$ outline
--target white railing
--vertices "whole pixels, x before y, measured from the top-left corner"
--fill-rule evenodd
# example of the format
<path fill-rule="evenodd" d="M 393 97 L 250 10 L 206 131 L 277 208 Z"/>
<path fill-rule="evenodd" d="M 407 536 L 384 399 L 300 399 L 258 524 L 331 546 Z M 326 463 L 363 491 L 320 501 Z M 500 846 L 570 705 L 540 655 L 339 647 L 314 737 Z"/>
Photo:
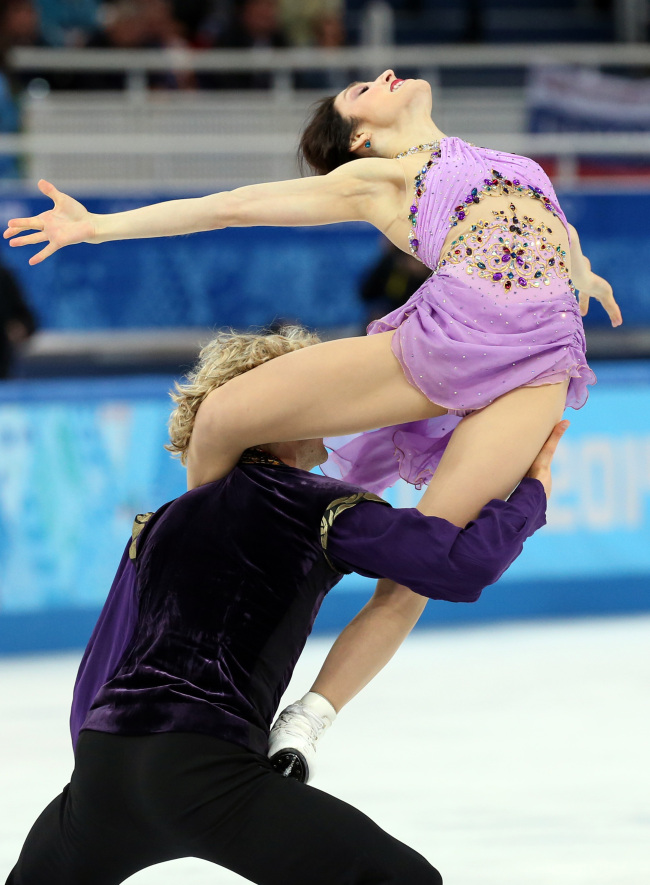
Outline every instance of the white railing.
<path fill-rule="evenodd" d="M 140 50 L 15 48 L 8 54 L 8 65 L 17 72 L 120 72 L 126 74 L 126 88 L 134 92 L 147 90 L 147 74 L 174 71 L 226 73 L 269 73 L 274 93 L 284 94 L 292 92 L 292 75 L 300 71 L 347 72 L 370 78 L 387 68 L 413 68 L 437 90 L 441 71 L 452 68 L 457 69 L 495 68 L 502 69 L 526 69 L 536 65 L 567 64 L 593 67 L 612 66 L 648 68 L 650 64 L 650 43 L 603 44 L 532 44 L 490 45 L 459 44 L 452 46 L 425 45 L 366 47 L 350 47 L 334 49 L 308 48 L 230 50 L 154 49 Z"/>
<path fill-rule="evenodd" d="M 595 67 L 605 66 L 646 67 L 650 64 L 650 43 L 586 44 L 532 44 L 494 45 L 457 44 L 452 46 L 426 45 L 367 47 L 350 47 L 335 49 L 308 48 L 229 50 L 152 49 L 139 50 L 15 48 L 8 55 L 8 63 L 15 71 L 90 71 L 157 72 L 173 70 L 186 70 L 224 72 L 267 72 L 286 75 L 300 70 L 318 70 L 325 71 L 369 68 L 380 72 L 383 67 L 405 67 L 426 70 L 486 67 L 503 68 L 527 68 L 535 64 L 574 64 Z"/>
<path fill-rule="evenodd" d="M 215 190 L 266 180 L 280 180 L 298 175 L 295 159 L 296 139 L 294 135 L 265 136 L 262 149 L 257 142 L 244 142 L 239 136 L 223 135 L 29 135 L 0 135 L 0 155 L 19 155 L 27 158 L 28 172 L 27 180 L 31 183 L 38 177 L 53 178 L 61 188 L 117 190 L 167 187 L 173 189 L 195 188 Z M 560 133 L 556 134 L 489 133 L 484 137 L 479 133 L 470 139 L 474 143 L 540 159 L 556 161 L 554 184 L 559 188 L 570 188 L 579 183 L 579 162 L 582 157 L 646 158 L 650 172 L 650 133 L 611 134 Z"/>
<path fill-rule="evenodd" d="M 26 48 L 12 50 L 9 61 L 14 70 L 26 72 L 126 72 L 129 89 L 108 93 L 81 92 L 26 96 L 24 107 L 24 134 L 0 136 L 0 155 L 19 155 L 26 180 L 52 176 L 62 187 L 114 189 L 157 187 L 215 189 L 259 181 L 294 177 L 297 173 L 295 160 L 298 132 L 311 101 L 325 93 L 293 89 L 293 74 L 302 71 L 322 71 L 352 78 L 371 76 L 388 67 L 416 72 L 432 83 L 436 122 L 445 130 L 475 143 L 538 158 L 556 159 L 558 186 L 575 185 L 580 157 L 604 156 L 650 158 L 650 134 L 525 134 L 526 110 L 523 88 L 481 86 L 479 68 L 523 70 L 550 65 L 614 66 L 650 69 L 650 44 L 538 44 L 499 46 L 488 45 L 357 47 L 334 50 L 312 49 L 260 50 L 62 50 Z M 148 91 L 147 74 L 171 70 L 270 73 L 274 87 L 270 92 L 174 91 Z M 441 73 L 450 68 L 476 70 L 480 84 L 469 89 L 440 87 Z"/>

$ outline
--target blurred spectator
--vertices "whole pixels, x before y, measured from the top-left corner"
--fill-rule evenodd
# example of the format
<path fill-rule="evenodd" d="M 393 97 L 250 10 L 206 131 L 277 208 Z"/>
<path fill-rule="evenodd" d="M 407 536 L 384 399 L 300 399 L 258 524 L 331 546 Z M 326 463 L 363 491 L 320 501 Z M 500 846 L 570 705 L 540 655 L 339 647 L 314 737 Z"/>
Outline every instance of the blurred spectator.
<path fill-rule="evenodd" d="M 26 46 L 36 46 L 45 45 L 41 29 L 38 10 L 33 0 L 0 0 L 0 50 L 3 54 L 13 47 Z"/>
<path fill-rule="evenodd" d="M 172 0 L 172 11 L 174 19 L 181 25 L 183 37 L 192 43 L 194 43 L 202 23 L 211 15 L 212 9 L 214 4 L 209 0 Z"/>
<path fill-rule="evenodd" d="M 313 26 L 313 41 L 316 46 L 327 48 L 343 47 L 346 43 L 346 35 L 342 15 L 339 13 L 326 13 L 314 19 Z"/>
<path fill-rule="evenodd" d="M 13 95 L 9 79 L 0 65 L 0 134 L 17 132 L 19 128 L 19 114 L 18 107 Z M 15 156 L 0 153 L 0 180 L 18 178 L 18 164 Z"/>
<path fill-rule="evenodd" d="M 284 48 L 289 44 L 281 24 L 279 4 L 278 0 L 242 0 L 236 5 L 231 23 L 216 41 L 217 46 L 223 48 L 251 49 L 262 48 Z M 201 80 L 205 86 L 229 89 L 268 89 L 271 84 L 271 76 L 265 72 L 253 72 L 211 75 L 207 75 Z"/>
<path fill-rule="evenodd" d="M 311 45 L 321 48 L 333 48 L 346 46 L 346 33 L 342 14 L 333 11 L 320 14 L 311 19 L 310 41 Z M 319 70 L 304 70 L 297 73 L 296 78 L 296 85 L 300 88 L 329 90 L 333 93 L 338 92 L 346 87 L 350 81 L 349 70 L 321 69 Z"/>
<path fill-rule="evenodd" d="M 421 262 L 389 243 L 388 243 L 382 256 L 376 265 L 372 267 L 361 283 L 360 296 L 367 308 L 366 325 L 373 320 L 377 319 L 403 305 L 420 286 L 430 274 L 429 268 Z"/>
<path fill-rule="evenodd" d="M 0 378 L 7 378 L 10 374 L 11 366 L 16 349 L 36 331 L 36 323 L 34 315 L 24 299 L 21 289 L 14 275 L 4 266 L 0 264 Z"/>
<path fill-rule="evenodd" d="M 0 0 L 0 133 L 13 133 L 19 130 L 20 116 L 16 93 L 20 87 L 25 85 L 34 75 L 25 71 L 20 77 L 9 70 L 6 64 L 6 57 L 13 47 L 42 45 L 38 16 L 32 0 Z M 16 157 L 0 154 L 0 178 L 15 178 L 19 174 Z"/>
<path fill-rule="evenodd" d="M 98 28 L 100 0 L 35 0 L 40 20 L 40 25 L 46 44 L 51 46 L 60 47 L 64 46 L 75 47 L 84 46 L 89 36 Z"/>
<path fill-rule="evenodd" d="M 208 13 L 203 17 L 194 34 L 193 43 L 197 48 L 213 48 L 218 45 L 221 37 L 229 28 L 233 17 L 233 10 L 234 0 L 210 0 Z M 178 0 L 181 4 L 184 0 Z"/>
<path fill-rule="evenodd" d="M 41 31 L 38 12 L 33 0 L 0 0 L 0 65 L 7 76 L 9 76 L 5 64 L 7 54 L 15 47 L 23 47 L 44 46 L 45 44 Z M 22 71 L 20 75 L 12 74 L 11 78 L 15 86 L 23 85 L 36 74 Z"/>
<path fill-rule="evenodd" d="M 254 48 L 285 47 L 289 44 L 281 25 L 279 4 L 278 0 L 242 0 L 236 7 L 233 20 L 230 27 L 222 37 L 220 45 L 224 47 L 235 48 Z"/>
<path fill-rule="evenodd" d="M 335 46 L 344 45 L 345 39 L 343 20 L 345 5 L 343 0 L 280 0 L 281 18 L 288 39 L 292 45 L 310 45 Z M 332 30 L 324 36 L 319 36 L 319 31 L 329 26 Z M 337 42 L 339 36 L 343 36 L 341 42 Z"/>
<path fill-rule="evenodd" d="M 103 27 L 95 32 L 87 42 L 89 48 L 129 49 L 142 48 L 175 48 L 189 46 L 184 34 L 184 26 L 174 17 L 172 4 L 166 0 L 120 0 L 104 7 Z M 195 75 L 190 71 L 170 71 L 163 74 L 153 74 L 149 76 L 149 85 L 154 88 L 186 89 L 196 87 Z M 122 73 L 100 72 L 80 76 L 78 85 L 82 88 L 102 90 L 118 90 L 124 88 L 126 76 Z"/>
<path fill-rule="evenodd" d="M 465 0 L 465 27 L 464 32 L 461 37 L 461 42 L 469 42 L 480 43 L 485 41 L 485 5 L 483 0 Z"/>

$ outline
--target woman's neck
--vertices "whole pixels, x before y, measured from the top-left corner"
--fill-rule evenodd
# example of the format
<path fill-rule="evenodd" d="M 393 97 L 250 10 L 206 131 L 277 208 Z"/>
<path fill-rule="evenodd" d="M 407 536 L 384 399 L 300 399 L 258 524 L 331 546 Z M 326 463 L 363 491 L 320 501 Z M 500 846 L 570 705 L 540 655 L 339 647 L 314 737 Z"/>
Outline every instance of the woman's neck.
<path fill-rule="evenodd" d="M 378 146 L 381 156 L 393 158 L 415 146 L 430 144 L 437 142 L 446 136 L 431 120 L 428 124 L 387 132 L 385 137 L 380 140 Z"/>

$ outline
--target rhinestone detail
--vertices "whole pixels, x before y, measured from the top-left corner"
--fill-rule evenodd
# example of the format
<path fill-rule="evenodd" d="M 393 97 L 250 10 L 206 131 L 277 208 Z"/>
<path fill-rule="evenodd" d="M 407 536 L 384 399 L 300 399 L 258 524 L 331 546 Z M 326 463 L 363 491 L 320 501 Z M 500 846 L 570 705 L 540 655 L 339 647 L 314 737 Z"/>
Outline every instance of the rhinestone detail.
<path fill-rule="evenodd" d="M 557 210 L 550 198 L 544 195 L 540 188 L 523 184 L 517 179 L 506 179 L 499 171 L 492 169 L 492 179 L 484 178 L 484 187 L 480 188 L 474 187 L 461 204 L 457 205 L 449 218 L 450 226 L 455 226 L 460 222 L 464 221 L 471 206 L 480 202 L 485 195 L 501 196 L 505 195 L 530 197 L 540 201 L 542 205 L 556 217 L 559 217 Z"/>
<path fill-rule="evenodd" d="M 438 150 L 440 146 L 439 140 L 434 142 L 421 144 L 412 146 L 409 148 L 397 154 L 394 158 L 398 159 L 417 153 Z"/>
<path fill-rule="evenodd" d="M 471 226 L 470 230 L 453 241 L 450 249 L 437 265 L 436 272 L 446 265 L 466 263 L 466 273 L 499 284 L 507 293 L 514 289 L 538 288 L 543 285 L 550 285 L 552 276 L 567 281 L 572 286 L 566 261 L 566 251 L 548 242 L 545 235 L 551 231 L 544 223 L 536 223 L 532 217 L 524 215 L 521 220 L 515 215 L 510 218 L 502 211 L 492 213 L 496 217 L 491 221 L 481 220 Z"/>
<path fill-rule="evenodd" d="M 419 241 L 416 235 L 417 219 L 420 200 L 425 191 L 426 185 L 426 176 L 429 170 L 441 156 L 441 151 L 438 142 L 432 145 L 422 146 L 417 146 L 398 156 L 405 156 L 407 152 L 414 153 L 419 152 L 418 148 L 426 149 L 433 148 L 429 159 L 425 165 L 419 170 L 415 177 L 414 184 L 414 199 L 410 209 L 408 218 L 410 223 L 409 235 L 409 247 L 412 254 L 421 261 L 418 255 Z"/>

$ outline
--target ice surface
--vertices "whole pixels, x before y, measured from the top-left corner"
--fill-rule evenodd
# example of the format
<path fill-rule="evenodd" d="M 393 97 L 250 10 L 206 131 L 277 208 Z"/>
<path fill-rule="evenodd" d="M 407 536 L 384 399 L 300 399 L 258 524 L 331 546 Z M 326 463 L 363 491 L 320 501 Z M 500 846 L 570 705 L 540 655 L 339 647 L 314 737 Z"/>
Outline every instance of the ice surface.
<path fill-rule="evenodd" d="M 650 615 L 612 619 L 540 622 L 418 632 L 410 638 L 387 669 L 343 711 L 322 744 L 316 785 L 358 806 L 391 833 L 416 848 L 439 868 L 447 885 L 642 885 L 650 880 Z M 68 706 L 79 655 L 0 659 L 0 883 L 8 873 L 33 820 L 69 779 L 72 758 L 67 727 Z M 127 880 L 134 885 L 235 885 L 244 879 L 195 858 L 152 867 Z M 290 702 L 307 690 L 332 640 L 319 637 L 309 642 L 285 699 Z"/>

